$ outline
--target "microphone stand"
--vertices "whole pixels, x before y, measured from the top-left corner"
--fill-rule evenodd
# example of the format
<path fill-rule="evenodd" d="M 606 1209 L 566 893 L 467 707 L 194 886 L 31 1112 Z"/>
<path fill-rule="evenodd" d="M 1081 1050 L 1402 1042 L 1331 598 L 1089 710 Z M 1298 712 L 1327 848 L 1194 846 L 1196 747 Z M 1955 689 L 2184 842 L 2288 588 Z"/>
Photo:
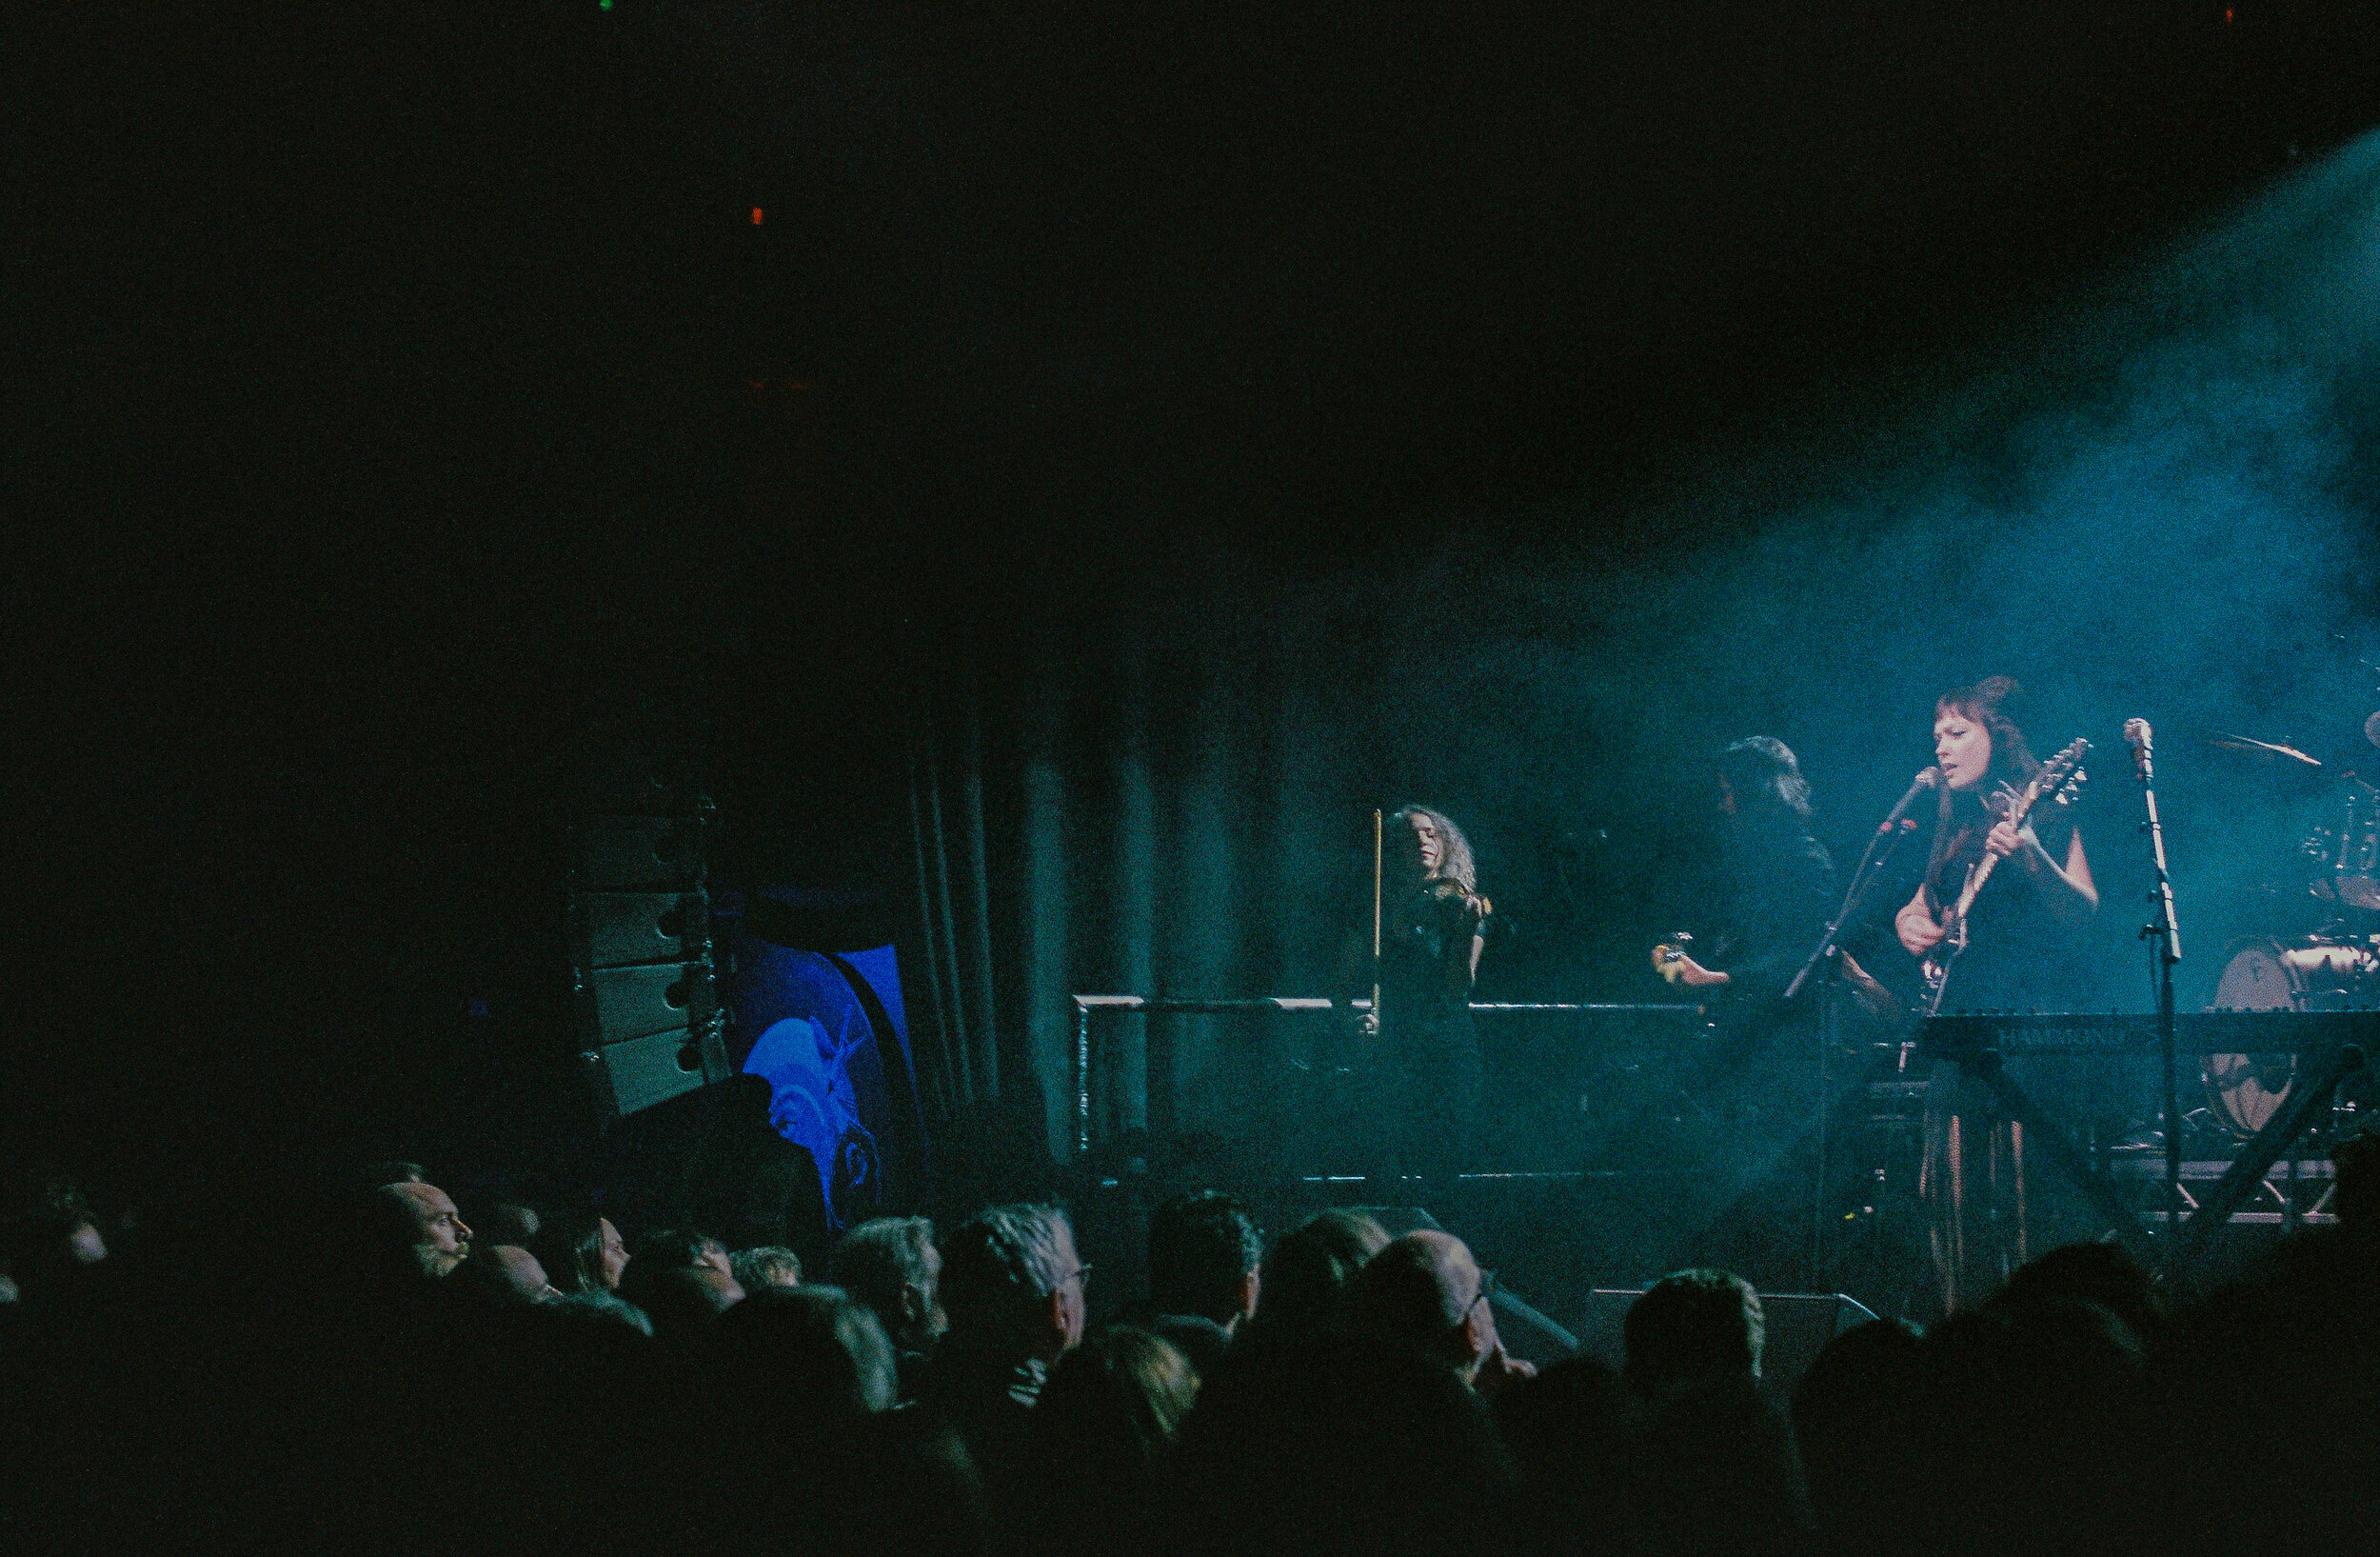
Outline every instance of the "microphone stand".
<path fill-rule="evenodd" d="M 1853 919 L 1891 858 L 1901 837 L 1915 827 L 1902 816 L 1918 792 L 1932 785 L 1915 786 L 1871 838 L 1840 908 L 1827 926 L 1820 940 L 1783 992 L 1780 1001 L 1793 1001 L 1823 963 L 1832 972 L 1839 970 L 1837 939 L 1841 928 Z M 1827 1190 L 1830 1171 L 1833 1107 L 1828 1092 L 1830 1056 L 1839 1038 L 1840 978 L 1829 977 L 1820 996 L 1817 1161 L 1814 1195 L 1810 1286 L 1815 1289 L 1821 1279 L 1826 1228 L 1829 1224 Z"/>
<path fill-rule="evenodd" d="M 2178 1097 L 2173 968 L 2181 959 L 2173 894 L 2170 879 L 2160 816 L 2152 784 L 2152 762 L 2147 734 L 2134 745 L 2135 765 L 2147 813 L 2142 828 L 2149 837 L 2156 883 L 2149 895 L 2154 907 L 2154 917 L 2139 931 L 2141 939 L 2151 943 L 2157 1007 L 2157 1025 L 2162 1079 L 2162 1100 L 2169 1234 L 2180 1228 L 2184 1205 L 2180 1185 L 2182 1148 Z"/>

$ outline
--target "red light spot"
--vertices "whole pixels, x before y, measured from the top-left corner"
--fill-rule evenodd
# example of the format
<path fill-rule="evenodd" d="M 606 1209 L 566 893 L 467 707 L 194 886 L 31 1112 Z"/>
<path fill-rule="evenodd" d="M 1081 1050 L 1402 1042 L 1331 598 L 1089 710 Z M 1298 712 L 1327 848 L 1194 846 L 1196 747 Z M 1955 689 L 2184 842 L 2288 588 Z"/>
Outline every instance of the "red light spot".
<path fill-rule="evenodd" d="M 763 225 L 764 219 L 764 209 L 756 207 L 751 210 L 751 223 L 756 226 Z"/>
<path fill-rule="evenodd" d="M 2227 8 L 2225 14 L 2225 21 L 2227 25 L 2231 25 L 2235 19 L 2235 10 Z"/>

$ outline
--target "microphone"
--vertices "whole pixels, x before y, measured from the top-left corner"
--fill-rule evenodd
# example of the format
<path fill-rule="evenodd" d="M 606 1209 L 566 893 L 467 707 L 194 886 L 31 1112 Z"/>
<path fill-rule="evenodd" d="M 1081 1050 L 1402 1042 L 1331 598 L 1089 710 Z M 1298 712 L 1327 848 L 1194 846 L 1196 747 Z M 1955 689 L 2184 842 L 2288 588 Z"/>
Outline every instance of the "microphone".
<path fill-rule="evenodd" d="M 2152 728 L 2145 719 L 2135 717 L 2127 720 L 2123 727 L 2123 736 L 2132 749 L 2137 774 L 2144 784 L 2150 782 L 2152 773 Z"/>
<path fill-rule="evenodd" d="M 1891 833 L 1896 825 L 1901 824 L 1906 813 L 1921 793 L 1932 790 L 1937 787 L 1943 776 L 1939 766 L 1930 766 L 1916 774 L 1910 788 L 1879 826 L 1877 831 L 1879 836 Z"/>

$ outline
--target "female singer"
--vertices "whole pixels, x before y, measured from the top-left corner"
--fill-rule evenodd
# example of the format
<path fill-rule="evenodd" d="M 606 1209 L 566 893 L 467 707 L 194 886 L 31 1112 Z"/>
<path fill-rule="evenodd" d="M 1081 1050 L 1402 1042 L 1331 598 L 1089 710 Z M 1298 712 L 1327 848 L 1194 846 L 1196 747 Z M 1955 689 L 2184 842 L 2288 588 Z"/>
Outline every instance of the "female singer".
<path fill-rule="evenodd" d="M 1943 912 L 1959 896 L 1969 870 L 1989 854 L 2002 860 L 1968 916 L 1969 947 L 1957 959 L 1946 1009 L 2057 1009 L 2074 1000 L 2081 970 L 2076 932 L 2097 908 L 2097 897 L 2082 838 L 2062 807 L 2037 805 L 2021 828 L 2009 826 L 1986 803 L 2027 785 L 2041 769 L 2005 706 L 2019 692 L 2013 680 L 1996 675 L 1939 698 L 1934 729 L 1935 758 L 1942 770 L 1935 831 L 1924 881 L 1894 919 L 1898 939 L 1914 958 L 1933 955 L 1944 939 Z"/>
<path fill-rule="evenodd" d="M 2028 784 L 2040 769 L 2007 707 L 2019 689 L 2009 677 L 1992 677 L 1939 698 L 1934 714 L 1934 752 L 1943 773 L 1935 831 L 1924 881 L 1894 919 L 1901 945 L 1915 958 L 1944 950 L 1942 914 L 1962 891 L 1969 869 L 1989 855 L 2001 861 L 1968 914 L 1969 948 L 1949 967 L 1945 1008 L 2064 1010 L 2082 996 L 2087 969 L 2077 933 L 2098 906 L 2082 837 L 2062 807 L 2037 804 L 2022 828 L 2012 828 L 1986 801 Z M 1984 1085 L 1947 1062 L 1936 1066 L 1929 1086 L 1919 1193 L 1930 1207 L 1934 1260 L 1946 1312 L 1984 1296 L 2049 1241 L 2042 1196 L 2028 1196 L 2023 1135 Z M 2021 1084 L 2039 1102 L 2083 1101 L 2096 1084 L 2068 1063 L 2030 1061 Z"/>

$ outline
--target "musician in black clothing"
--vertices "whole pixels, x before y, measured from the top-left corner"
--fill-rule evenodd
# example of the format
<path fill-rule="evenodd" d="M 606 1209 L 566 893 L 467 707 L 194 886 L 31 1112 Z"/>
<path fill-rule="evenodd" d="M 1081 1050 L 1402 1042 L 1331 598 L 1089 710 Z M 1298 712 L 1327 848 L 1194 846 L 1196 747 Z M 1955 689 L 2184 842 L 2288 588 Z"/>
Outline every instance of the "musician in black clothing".
<path fill-rule="evenodd" d="M 1471 846 L 1458 826 L 1441 811 L 1407 805 L 1385 821 L 1378 1008 L 1365 1029 L 1373 1127 L 1390 1164 L 1402 1171 L 1459 1169 L 1474 1143 L 1481 1088 L 1481 1058 L 1477 1029 L 1469 1006 L 1493 906 L 1479 891 Z M 1359 934 L 1350 939 L 1350 973 L 1368 961 L 1368 942 Z"/>
<path fill-rule="evenodd" d="M 1941 696 L 1935 709 L 1934 751 L 1944 776 L 1925 880 L 1894 919 L 1901 945 L 1914 957 L 1945 955 L 1943 913 L 1959 896 L 1970 870 L 1988 856 L 2000 860 L 1967 916 L 1969 947 L 1947 966 L 1944 1008 L 2068 1010 L 2086 993 L 2088 967 L 2078 934 L 2097 907 L 2097 896 L 2081 836 L 2063 807 L 2037 804 L 2021 827 L 2013 827 L 1992 804 L 2024 788 L 2041 770 L 2008 709 L 2019 689 L 2010 677 L 1993 677 Z M 1932 1212 L 1933 1251 L 1944 1309 L 1957 1308 L 1984 1295 L 2048 1241 L 2049 1208 L 2038 1174 L 2028 1196 L 2023 1138 L 1987 1086 L 1946 1061 L 1930 1077 L 1921 1183 Z M 2085 1062 L 2033 1059 L 2007 1068 L 2028 1094 L 2052 1110 L 2090 1109 L 2121 1080 Z"/>
<path fill-rule="evenodd" d="M 1727 746 L 1718 758 L 1719 808 L 1728 821 L 1723 848 L 1718 927 L 1708 966 L 1681 951 L 1656 952 L 1655 967 L 1674 983 L 1696 988 L 1725 991 L 1731 1006 L 1747 1016 L 1767 1016 L 1822 934 L 1835 903 L 1835 879 L 1829 852 L 1811 833 L 1810 790 L 1792 749 L 1772 736 L 1750 736 Z M 1846 957 L 1843 971 L 1865 999 L 1883 995 L 1879 986 Z"/>
<path fill-rule="evenodd" d="M 1823 935 L 1835 904 L 1836 885 L 1829 851 L 1812 833 L 1810 792 L 1792 749 L 1772 736 L 1751 736 L 1725 747 L 1717 758 L 1718 808 L 1726 822 L 1711 967 L 1671 946 L 1655 949 L 1654 967 L 1672 982 L 1715 996 L 1715 1035 L 1676 1085 L 1688 1108 L 1720 1127 L 1703 1180 L 1726 1207 L 1689 1256 L 1721 1261 L 1772 1281 L 1806 1280 L 1826 1068 L 1819 1054 L 1822 989 L 1814 979 L 1787 1002 L 1782 994 Z M 1855 1008 L 1891 1008 L 1893 998 L 1846 953 L 1838 961 Z"/>
<path fill-rule="evenodd" d="M 1944 1008 L 2061 1010 L 2079 997 L 2084 969 L 2076 932 L 2096 909 L 2098 898 L 2081 836 L 2062 807 L 2038 805 L 2021 827 L 2013 827 L 1989 807 L 2029 785 L 2042 768 L 2006 709 L 2019 689 L 2011 678 L 1994 676 L 1939 698 L 1934 729 L 1936 761 L 1944 772 L 1926 878 L 1894 920 L 1901 945 L 1914 957 L 1939 956 L 1946 928 L 1941 917 L 1959 895 L 1969 871 L 1989 854 L 2002 861 L 1970 910 L 1968 949 L 1958 955 Z"/>

